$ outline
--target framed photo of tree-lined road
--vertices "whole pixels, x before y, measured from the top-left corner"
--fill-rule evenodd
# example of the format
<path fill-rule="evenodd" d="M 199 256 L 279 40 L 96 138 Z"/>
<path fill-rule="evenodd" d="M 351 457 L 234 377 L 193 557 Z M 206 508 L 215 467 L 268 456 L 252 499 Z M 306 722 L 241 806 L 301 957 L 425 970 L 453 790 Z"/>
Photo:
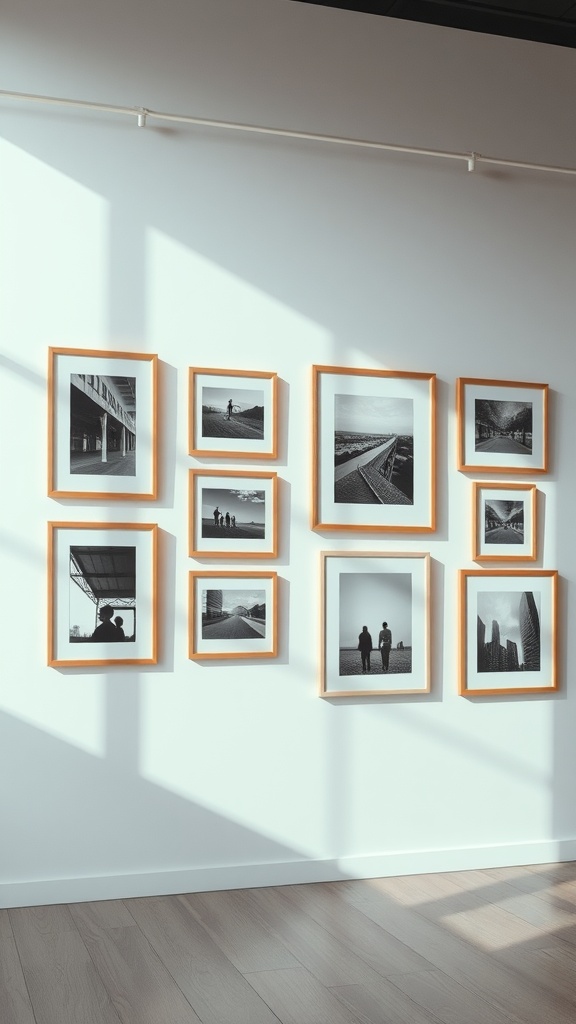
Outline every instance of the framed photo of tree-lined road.
<path fill-rule="evenodd" d="M 435 530 L 435 517 L 436 379 L 435 374 L 314 365 L 313 370 L 313 461 L 312 529 L 323 530 L 429 532 Z"/>
<path fill-rule="evenodd" d="M 517 473 L 545 473 L 548 468 L 548 385 L 487 379 L 459 378 L 457 382 L 458 468 L 464 470 Z"/>
<path fill-rule="evenodd" d="M 478 561 L 532 561 L 536 559 L 537 515 L 537 490 L 535 484 L 511 482 L 503 484 L 477 482 L 473 483 L 473 560 Z"/>
<path fill-rule="evenodd" d="M 191 367 L 189 371 L 189 454 L 196 456 L 272 459 L 277 457 L 277 373 L 259 371 L 228 370 Z"/>
<path fill-rule="evenodd" d="M 251 659 L 277 657 L 277 600 L 277 573 L 273 571 L 198 571 L 189 573 L 189 656 L 190 660 L 211 659 Z"/>
<path fill-rule="evenodd" d="M 189 473 L 190 530 L 189 537 L 189 555 L 196 558 L 276 558 L 278 553 L 277 540 L 278 533 L 277 476 L 275 472 L 262 472 L 192 469 Z"/>

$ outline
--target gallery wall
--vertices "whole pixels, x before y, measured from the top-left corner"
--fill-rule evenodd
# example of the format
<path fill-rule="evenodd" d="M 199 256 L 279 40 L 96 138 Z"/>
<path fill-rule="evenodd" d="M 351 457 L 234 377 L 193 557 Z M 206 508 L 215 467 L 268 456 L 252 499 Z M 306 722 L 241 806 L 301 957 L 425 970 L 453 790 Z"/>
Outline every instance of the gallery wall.
<path fill-rule="evenodd" d="M 0 98 L 0 280 L 2 655 L 0 690 L 1 814 L 0 901 L 11 905 L 569 859 L 576 855 L 574 646 L 573 441 L 575 430 L 574 342 L 575 178 L 485 166 L 469 174 L 466 164 L 179 124 L 137 125 L 133 117 Z M 576 167 L 574 51 L 279 0 L 170 0 L 154 5 L 3 0 L 0 41 L 1 89 L 299 130 Z M 539 491 L 538 567 L 559 570 L 559 692 L 551 696 L 458 697 L 458 569 L 471 567 L 471 480 L 456 468 L 455 380 L 461 376 L 544 382 L 551 388 L 549 472 L 534 479 Z M 188 558 L 188 470 L 196 466 L 259 469 L 257 461 L 194 459 L 187 454 L 188 367 L 277 371 L 279 378 L 279 455 L 268 467 L 279 473 L 279 558 L 257 565 L 279 573 L 279 655 L 270 661 L 194 662 L 188 658 L 188 572 L 221 566 Z M 431 534 L 313 532 L 311 528 L 311 364 L 436 373 L 438 380 L 437 530 Z M 160 361 L 160 492 L 154 502 L 49 499 L 46 482 L 47 351 L 50 346 L 158 353 Z M 46 663 L 46 522 L 158 523 L 160 530 L 160 654 L 157 666 L 49 668 Z M 432 687 L 429 696 L 319 699 L 320 551 L 430 552 L 432 563 Z"/>

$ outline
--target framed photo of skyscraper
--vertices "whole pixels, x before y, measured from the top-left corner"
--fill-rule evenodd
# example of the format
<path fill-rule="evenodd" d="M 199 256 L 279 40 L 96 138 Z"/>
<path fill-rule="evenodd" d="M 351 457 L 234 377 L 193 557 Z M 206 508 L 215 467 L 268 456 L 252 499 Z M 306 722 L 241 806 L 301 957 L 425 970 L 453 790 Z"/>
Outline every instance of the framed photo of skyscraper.
<path fill-rule="evenodd" d="M 473 559 L 480 562 L 489 561 L 532 561 L 536 559 L 537 515 L 537 490 L 535 484 L 511 482 L 505 484 L 476 482 L 473 486 Z"/>
<path fill-rule="evenodd" d="M 435 374 L 314 365 L 313 370 L 313 461 L 312 529 L 323 530 L 429 532 L 435 530 L 435 407 L 436 379 Z"/>
<path fill-rule="evenodd" d="M 459 378 L 457 382 L 458 470 L 517 473 L 545 473 L 548 467 L 548 385 L 487 379 Z"/>
<path fill-rule="evenodd" d="M 557 605 L 558 573 L 554 570 L 519 570 L 507 569 L 488 571 L 479 569 L 460 571 L 460 668 L 459 693 L 463 696 L 504 695 L 553 692 L 558 689 L 557 660 Z"/>
<path fill-rule="evenodd" d="M 190 660 L 213 659 L 252 659 L 276 657 L 278 640 L 277 573 L 273 571 L 198 571 L 189 573 L 189 656 Z"/>

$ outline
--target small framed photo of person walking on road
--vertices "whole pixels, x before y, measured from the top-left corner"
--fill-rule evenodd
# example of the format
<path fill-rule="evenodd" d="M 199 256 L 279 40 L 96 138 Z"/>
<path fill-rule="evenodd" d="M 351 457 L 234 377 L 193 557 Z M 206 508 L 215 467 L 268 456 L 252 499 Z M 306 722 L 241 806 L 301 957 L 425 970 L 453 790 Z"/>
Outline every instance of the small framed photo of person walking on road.
<path fill-rule="evenodd" d="M 430 559 L 429 553 L 323 552 L 321 556 L 322 591 L 321 658 L 320 697 L 351 697 L 400 694 L 421 694 L 430 692 L 430 624 L 429 593 Z"/>
<path fill-rule="evenodd" d="M 457 382 L 458 462 L 459 470 L 517 473 L 545 473 L 548 468 L 548 385 L 485 379 L 459 378 Z"/>
<path fill-rule="evenodd" d="M 190 660 L 211 659 L 248 659 L 277 657 L 277 573 L 273 571 L 192 571 L 189 576 L 189 656 Z"/>
<path fill-rule="evenodd" d="M 199 558 L 277 558 L 277 474 L 273 472 L 228 471 L 192 469 L 189 473 L 190 519 L 190 557 Z"/>
<path fill-rule="evenodd" d="M 430 532 L 435 529 L 435 374 L 335 367 L 313 366 L 313 460 L 312 529 L 323 530 Z"/>
<path fill-rule="evenodd" d="M 510 482 L 505 484 L 473 482 L 473 557 L 475 561 L 532 561 L 536 559 L 536 538 L 537 490 L 535 484 Z"/>
<path fill-rule="evenodd" d="M 271 459 L 277 457 L 277 374 L 261 371 L 211 369 L 191 367 L 189 371 L 189 454 L 196 456 L 252 458 Z"/>

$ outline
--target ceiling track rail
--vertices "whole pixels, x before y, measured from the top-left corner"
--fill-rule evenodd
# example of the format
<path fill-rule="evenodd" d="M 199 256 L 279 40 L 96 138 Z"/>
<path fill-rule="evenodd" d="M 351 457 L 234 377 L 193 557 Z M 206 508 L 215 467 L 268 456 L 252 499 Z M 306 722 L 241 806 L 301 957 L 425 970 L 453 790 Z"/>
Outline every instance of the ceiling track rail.
<path fill-rule="evenodd" d="M 566 175 L 576 177 L 576 168 L 514 160 L 489 156 L 475 152 L 456 152 L 353 138 L 233 122 L 158 111 L 144 107 L 131 107 L 0 90 L 0 98 L 25 102 L 103 112 L 133 118 L 139 128 L 145 128 L 150 121 L 161 122 L 176 122 L 190 125 L 337 145 L 464 162 L 469 172 L 474 172 L 482 165 Z"/>

